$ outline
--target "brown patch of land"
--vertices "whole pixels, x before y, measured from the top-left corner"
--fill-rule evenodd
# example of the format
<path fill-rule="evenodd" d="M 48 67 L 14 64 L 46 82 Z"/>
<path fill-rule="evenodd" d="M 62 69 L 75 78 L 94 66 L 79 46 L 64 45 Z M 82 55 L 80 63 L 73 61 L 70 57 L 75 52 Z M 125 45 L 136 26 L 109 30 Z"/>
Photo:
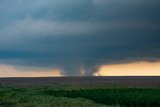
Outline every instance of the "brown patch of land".
<path fill-rule="evenodd" d="M 24 86 L 49 86 L 66 85 L 70 85 L 84 87 L 96 86 L 113 87 L 148 87 L 160 87 L 160 76 L 153 76 L 141 77 L 143 76 L 138 77 L 136 76 L 132 77 L 128 76 L 124 76 L 126 77 L 54 77 L 36 78 L 0 78 L 0 85 L 5 85 L 9 86 L 13 85 Z"/>

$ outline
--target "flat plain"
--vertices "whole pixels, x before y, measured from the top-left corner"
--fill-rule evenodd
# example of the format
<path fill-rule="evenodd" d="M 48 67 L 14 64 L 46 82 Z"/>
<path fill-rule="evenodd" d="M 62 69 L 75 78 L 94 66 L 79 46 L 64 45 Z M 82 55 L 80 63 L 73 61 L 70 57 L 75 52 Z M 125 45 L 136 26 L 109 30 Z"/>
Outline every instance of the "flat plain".
<path fill-rule="evenodd" d="M 160 87 L 160 76 L 126 76 L 118 77 L 120 76 L 114 77 L 95 77 L 89 76 L 83 77 L 79 77 L 75 76 L 77 77 L 53 77 L 35 78 L 0 78 L 0 84 L 3 85 L 12 85 L 29 86 L 39 85 L 42 86 L 49 86 L 70 84 L 70 85 L 86 87 L 89 86 L 101 86 L 110 87 L 114 86 L 133 87 Z"/>

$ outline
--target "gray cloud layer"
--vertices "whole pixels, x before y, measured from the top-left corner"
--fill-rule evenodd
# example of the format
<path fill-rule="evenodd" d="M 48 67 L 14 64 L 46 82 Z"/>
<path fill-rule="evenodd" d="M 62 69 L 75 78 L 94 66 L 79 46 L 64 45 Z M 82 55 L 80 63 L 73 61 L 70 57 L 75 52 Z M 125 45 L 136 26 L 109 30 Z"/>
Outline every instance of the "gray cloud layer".
<path fill-rule="evenodd" d="M 71 0 L 36 0 L 32 1 L 20 0 L 0 0 L 0 55 L 1 63 L 20 65 L 31 67 L 33 66 L 50 68 L 55 67 L 63 69 L 65 75 L 79 75 L 81 69 L 86 69 L 86 75 L 92 74 L 91 73 L 96 66 L 106 63 L 114 63 L 123 61 L 127 59 L 153 59 L 160 59 L 160 0 L 88 0 L 77 0 L 79 1 Z"/>

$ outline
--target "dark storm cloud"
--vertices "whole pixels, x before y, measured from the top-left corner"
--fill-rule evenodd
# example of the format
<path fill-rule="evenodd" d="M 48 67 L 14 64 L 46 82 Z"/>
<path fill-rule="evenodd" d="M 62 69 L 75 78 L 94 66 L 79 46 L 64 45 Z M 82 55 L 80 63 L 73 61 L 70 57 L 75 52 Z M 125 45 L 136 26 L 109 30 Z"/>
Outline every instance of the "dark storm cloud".
<path fill-rule="evenodd" d="M 146 59 L 152 61 L 157 61 L 160 57 L 160 1 L 158 0 L 95 0 L 77 0 L 79 1 L 71 0 L 36 0 L 32 1 L 20 0 L 0 0 L 0 53 L 1 63 L 5 63 L 15 65 L 21 65 L 31 67 L 35 66 L 38 67 L 54 68 L 52 67 L 60 68 L 67 75 L 80 75 L 82 69 L 86 71 L 86 75 L 90 75 L 97 66 L 107 63 L 114 63 L 126 61 L 140 60 Z"/>

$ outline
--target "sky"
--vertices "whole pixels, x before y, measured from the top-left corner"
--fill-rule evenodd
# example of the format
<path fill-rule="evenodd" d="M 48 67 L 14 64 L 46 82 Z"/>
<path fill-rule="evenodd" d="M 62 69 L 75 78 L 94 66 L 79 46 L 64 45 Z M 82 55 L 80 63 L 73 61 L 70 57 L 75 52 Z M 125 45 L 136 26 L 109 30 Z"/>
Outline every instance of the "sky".
<path fill-rule="evenodd" d="M 86 76 L 95 75 L 108 76 L 112 75 L 116 76 L 131 75 L 160 75 L 160 0 L 31 0 L 0 0 L 0 77 L 29 76 Z"/>

